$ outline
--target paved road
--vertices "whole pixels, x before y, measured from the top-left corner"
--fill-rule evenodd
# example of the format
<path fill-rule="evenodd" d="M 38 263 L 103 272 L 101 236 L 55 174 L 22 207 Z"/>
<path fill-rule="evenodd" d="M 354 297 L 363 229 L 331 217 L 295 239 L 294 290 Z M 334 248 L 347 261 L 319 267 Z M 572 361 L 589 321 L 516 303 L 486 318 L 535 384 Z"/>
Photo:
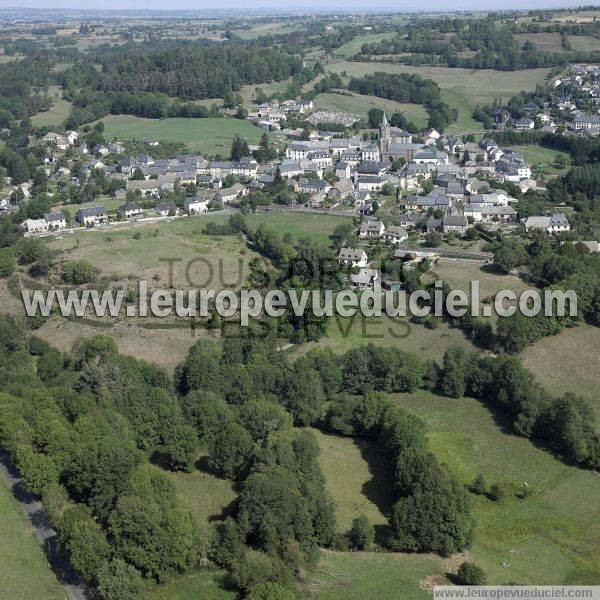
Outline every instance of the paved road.
<path fill-rule="evenodd" d="M 19 475 L 7 452 L 0 451 L 0 475 L 26 513 L 36 536 L 47 558 L 59 580 L 65 587 L 68 597 L 72 600 L 90 600 L 94 598 L 93 594 L 81 580 L 71 565 L 67 553 L 59 551 L 57 533 L 50 525 L 46 514 L 41 503 L 31 494 L 26 491 L 21 484 Z"/>

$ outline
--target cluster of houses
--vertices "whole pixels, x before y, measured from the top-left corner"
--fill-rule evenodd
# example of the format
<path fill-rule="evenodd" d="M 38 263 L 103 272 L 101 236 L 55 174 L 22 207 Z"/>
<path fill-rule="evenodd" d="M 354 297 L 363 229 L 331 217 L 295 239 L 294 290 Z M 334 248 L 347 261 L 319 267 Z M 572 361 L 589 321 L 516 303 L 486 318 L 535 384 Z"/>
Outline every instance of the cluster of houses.
<path fill-rule="evenodd" d="M 247 119 L 260 127 L 271 130 L 280 130 L 287 119 L 287 115 L 291 113 L 299 114 L 303 114 L 313 109 L 313 104 L 312 100 L 287 100 L 280 102 L 275 98 L 269 101 L 261 104 L 254 110 L 247 115 Z"/>
<path fill-rule="evenodd" d="M 512 128 L 518 131 L 527 131 L 536 128 L 545 133 L 555 133 L 560 124 L 576 133 L 587 135 L 598 135 L 600 131 L 600 66 L 596 64 L 582 65 L 571 65 L 567 73 L 553 78 L 550 84 L 550 98 L 539 103 L 528 103 L 519 108 L 519 116 L 515 116 L 505 107 L 497 107 L 492 114 L 493 126 L 498 129 Z"/>

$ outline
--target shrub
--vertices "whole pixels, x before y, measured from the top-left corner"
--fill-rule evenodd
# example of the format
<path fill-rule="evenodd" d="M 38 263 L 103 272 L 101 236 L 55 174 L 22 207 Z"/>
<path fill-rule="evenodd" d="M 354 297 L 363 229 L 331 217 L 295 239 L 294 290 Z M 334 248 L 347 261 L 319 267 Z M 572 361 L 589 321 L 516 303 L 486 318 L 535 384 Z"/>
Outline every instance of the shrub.
<path fill-rule="evenodd" d="M 486 581 L 486 576 L 484 570 L 473 562 L 463 562 L 460 567 L 458 573 L 458 579 L 462 585 L 478 586 L 485 585 Z"/>

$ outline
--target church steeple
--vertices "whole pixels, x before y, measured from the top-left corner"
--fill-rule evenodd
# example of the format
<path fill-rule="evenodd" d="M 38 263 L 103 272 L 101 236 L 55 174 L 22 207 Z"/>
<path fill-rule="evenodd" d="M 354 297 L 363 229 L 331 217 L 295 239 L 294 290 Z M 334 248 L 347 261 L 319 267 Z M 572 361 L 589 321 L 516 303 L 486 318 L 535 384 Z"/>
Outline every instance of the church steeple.
<path fill-rule="evenodd" d="M 386 114 L 384 110 L 382 121 L 379 128 L 379 140 L 380 154 L 383 160 L 384 155 L 388 154 L 389 150 L 389 146 L 391 141 L 391 135 L 390 126 L 387 120 Z"/>

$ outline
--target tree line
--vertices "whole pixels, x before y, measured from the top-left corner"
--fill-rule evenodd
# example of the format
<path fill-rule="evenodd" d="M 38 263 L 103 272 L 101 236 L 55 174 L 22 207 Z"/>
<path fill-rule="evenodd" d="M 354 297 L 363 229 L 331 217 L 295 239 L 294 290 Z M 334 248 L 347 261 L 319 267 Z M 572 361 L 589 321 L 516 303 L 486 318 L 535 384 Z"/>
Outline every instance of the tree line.
<path fill-rule="evenodd" d="M 376 72 L 371 75 L 351 79 L 348 86 L 350 90 L 362 94 L 385 98 L 399 102 L 423 104 L 429 112 L 429 126 L 443 132 L 449 124 L 455 122 L 457 118 L 457 111 L 449 106 L 441 100 L 440 88 L 434 81 L 424 78 L 417 74 L 393 74 Z"/>

